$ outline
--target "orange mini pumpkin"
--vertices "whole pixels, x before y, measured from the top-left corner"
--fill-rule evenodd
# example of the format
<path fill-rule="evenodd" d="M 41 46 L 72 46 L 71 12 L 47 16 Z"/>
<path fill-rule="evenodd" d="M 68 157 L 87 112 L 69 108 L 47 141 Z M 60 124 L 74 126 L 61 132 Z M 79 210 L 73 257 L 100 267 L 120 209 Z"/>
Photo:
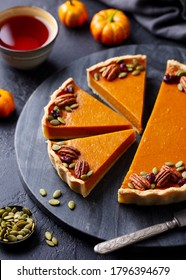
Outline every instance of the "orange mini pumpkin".
<path fill-rule="evenodd" d="M 66 2 L 59 6 L 58 12 L 59 18 L 62 23 L 68 27 L 76 27 L 80 26 L 88 20 L 88 13 L 85 4 L 77 0 L 68 0 L 70 1 L 66 1 Z"/>
<path fill-rule="evenodd" d="M 122 11 L 113 9 L 105 9 L 107 10 L 102 10 L 94 15 L 91 21 L 90 28 L 90 30 L 94 38 L 98 41 L 106 45 L 118 45 L 120 44 L 129 37 L 130 31 L 130 22 L 128 18 Z"/>
<path fill-rule="evenodd" d="M 13 95 L 9 92 L 3 89 L 0 89 L 0 117 L 3 118 L 8 117 L 15 109 L 15 105 Z"/>

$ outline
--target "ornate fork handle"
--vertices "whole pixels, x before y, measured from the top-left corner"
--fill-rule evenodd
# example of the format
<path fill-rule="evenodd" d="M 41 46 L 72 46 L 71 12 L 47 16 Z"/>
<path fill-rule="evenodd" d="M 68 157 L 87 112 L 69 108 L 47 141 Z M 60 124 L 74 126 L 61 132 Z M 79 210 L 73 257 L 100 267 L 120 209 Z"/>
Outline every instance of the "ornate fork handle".
<path fill-rule="evenodd" d="M 94 251 L 97 253 L 104 254 L 114 251 L 121 248 L 135 243 L 151 237 L 169 230 L 174 228 L 179 225 L 176 219 L 172 219 L 174 220 L 170 221 L 151 226 L 141 230 L 122 236 L 106 241 L 102 242 L 98 244 L 94 247 Z"/>

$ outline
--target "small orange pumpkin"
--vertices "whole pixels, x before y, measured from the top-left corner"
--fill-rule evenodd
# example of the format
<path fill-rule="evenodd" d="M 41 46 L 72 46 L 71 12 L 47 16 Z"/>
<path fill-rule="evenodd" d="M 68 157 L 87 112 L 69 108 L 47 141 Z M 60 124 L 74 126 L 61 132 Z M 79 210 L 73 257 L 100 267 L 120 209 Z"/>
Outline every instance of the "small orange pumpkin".
<path fill-rule="evenodd" d="M 3 118 L 8 117 L 15 109 L 15 105 L 13 95 L 9 92 L 3 89 L 0 89 L 0 117 Z"/>
<path fill-rule="evenodd" d="M 85 4 L 77 0 L 71 0 L 67 1 L 58 7 L 58 12 L 59 18 L 62 23 L 68 27 L 76 27 L 80 26 L 85 23 L 88 19 L 88 13 Z"/>
<path fill-rule="evenodd" d="M 96 40 L 106 45 L 118 45 L 120 44 L 129 37 L 130 31 L 130 22 L 128 18 L 122 11 L 113 9 L 105 9 L 107 10 L 102 10 L 94 15 L 91 21 L 90 26 L 90 30 L 92 34 L 95 39 Z"/>

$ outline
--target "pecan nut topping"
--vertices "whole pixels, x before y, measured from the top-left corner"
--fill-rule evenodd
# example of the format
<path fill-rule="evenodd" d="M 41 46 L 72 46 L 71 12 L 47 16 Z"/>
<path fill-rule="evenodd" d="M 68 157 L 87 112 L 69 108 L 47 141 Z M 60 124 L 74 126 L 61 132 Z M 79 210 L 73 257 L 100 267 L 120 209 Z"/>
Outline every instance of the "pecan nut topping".
<path fill-rule="evenodd" d="M 118 64 L 112 64 L 108 66 L 107 66 L 105 70 L 102 73 L 102 77 L 106 78 L 109 81 L 111 81 L 115 79 L 116 77 L 117 79 L 117 77 L 120 72 L 120 68 Z"/>
<path fill-rule="evenodd" d="M 149 190 L 150 186 L 150 182 L 145 178 L 135 173 L 133 173 L 129 178 L 129 179 L 134 187 L 134 188 L 142 191 L 148 188 Z"/>
<path fill-rule="evenodd" d="M 186 91 L 186 76 L 181 76 L 180 81 L 181 86 L 182 84 L 183 90 L 185 93 Z"/>
<path fill-rule="evenodd" d="M 173 183 L 178 183 L 178 182 L 182 177 L 181 173 L 178 171 L 173 167 L 169 167 L 169 168 L 171 172 L 171 181 L 175 182 Z"/>
<path fill-rule="evenodd" d="M 73 159 L 77 159 L 80 154 L 79 150 L 71 146 L 65 146 L 67 145 L 63 146 L 57 151 L 57 152 L 59 156 L 67 156 Z"/>
<path fill-rule="evenodd" d="M 87 174 L 89 170 L 89 166 L 88 162 L 82 160 L 78 160 L 76 163 L 74 171 L 75 171 L 75 174 L 77 178 L 81 178 L 82 175 Z"/>
<path fill-rule="evenodd" d="M 64 106 L 68 106 L 74 104 L 76 101 L 76 96 L 75 98 L 74 94 L 67 93 L 69 94 L 62 95 L 56 98 L 54 102 L 55 104 L 56 105 L 60 107 Z"/>
<path fill-rule="evenodd" d="M 162 187 L 169 182 L 171 175 L 171 171 L 169 167 L 165 165 L 163 166 L 162 166 L 158 174 L 156 175 L 155 180 L 156 187 L 160 187 L 160 188 Z"/>

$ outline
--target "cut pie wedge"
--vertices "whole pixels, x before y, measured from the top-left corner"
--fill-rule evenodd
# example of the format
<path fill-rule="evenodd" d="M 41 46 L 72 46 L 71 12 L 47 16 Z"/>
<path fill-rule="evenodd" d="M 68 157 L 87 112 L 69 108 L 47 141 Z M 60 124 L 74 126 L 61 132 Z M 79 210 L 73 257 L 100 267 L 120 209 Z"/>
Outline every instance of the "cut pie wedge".
<path fill-rule="evenodd" d="M 133 125 L 140 134 L 143 131 L 142 124 L 144 101 L 144 94 L 146 75 L 146 55 L 126 55 L 112 58 L 94 65 L 87 69 L 87 79 L 89 87 L 104 100 L 117 111 L 122 115 L 126 117 Z"/>
<path fill-rule="evenodd" d="M 107 106 L 77 86 L 72 78 L 68 78 L 51 96 L 51 99 L 48 104 L 44 109 L 45 113 L 42 119 L 42 127 L 44 136 L 49 139 L 66 139 L 100 134 L 132 128 L 131 123 Z"/>
<path fill-rule="evenodd" d="M 115 132 L 106 134 L 102 134 L 97 136 L 93 136 L 68 140 L 57 142 L 52 141 L 48 140 L 48 154 L 51 161 L 58 174 L 63 181 L 67 183 L 72 190 L 80 194 L 85 198 L 103 177 L 114 164 L 124 153 L 132 144 L 136 138 L 136 134 L 134 129 L 130 129 L 128 130 Z"/>
<path fill-rule="evenodd" d="M 141 140 L 134 159 L 118 193 L 118 201 L 121 203 L 133 203 L 141 205 L 160 205 L 174 203 L 186 200 L 186 144 L 185 146 L 186 135 L 186 65 L 180 63 L 174 60 L 168 60 L 166 71 L 155 105 Z"/>

